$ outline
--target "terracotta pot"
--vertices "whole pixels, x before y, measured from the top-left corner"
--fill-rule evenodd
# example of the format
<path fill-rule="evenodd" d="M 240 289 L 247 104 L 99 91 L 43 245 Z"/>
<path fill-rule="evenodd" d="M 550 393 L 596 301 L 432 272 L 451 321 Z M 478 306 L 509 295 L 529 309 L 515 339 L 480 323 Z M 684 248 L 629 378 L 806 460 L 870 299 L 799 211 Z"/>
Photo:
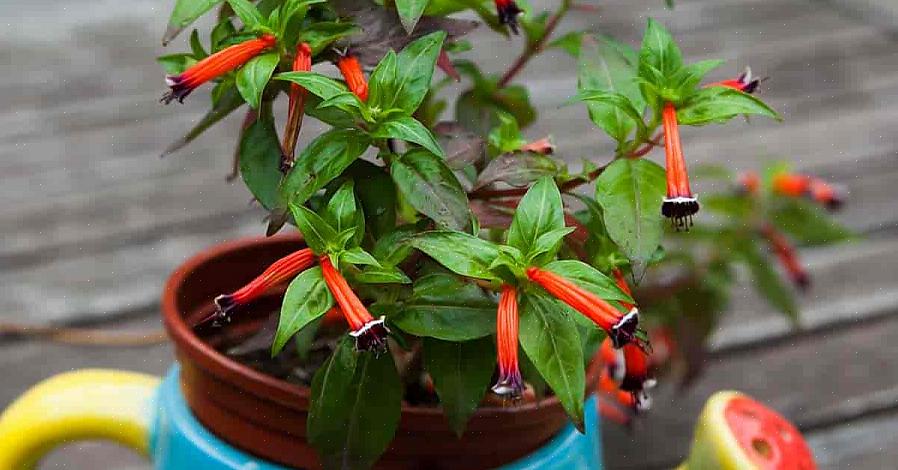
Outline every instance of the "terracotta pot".
<path fill-rule="evenodd" d="M 215 346 L 249 335 L 260 327 L 267 313 L 279 307 L 280 298 L 273 295 L 240 312 L 233 322 L 202 337 L 197 336 L 191 326 L 211 311 L 213 298 L 220 293 L 233 291 L 250 280 L 275 260 L 303 246 L 299 236 L 278 237 L 245 239 L 219 245 L 206 250 L 184 263 L 168 280 L 162 298 L 164 323 L 175 344 L 177 356 L 182 368 L 180 384 L 189 406 L 200 422 L 224 440 L 245 451 L 280 464 L 304 468 L 320 468 L 317 457 L 305 438 L 310 396 L 310 389 L 273 378 L 232 360 L 217 351 Z M 474 414 L 463 437 L 459 439 L 450 429 L 440 409 L 403 405 L 401 421 L 393 442 L 376 467 L 386 469 L 487 469 L 511 462 L 536 450 L 562 429 L 568 420 L 558 400 L 551 396 L 538 403 L 505 407 L 482 407 Z M 597 382 L 598 366 L 594 363 L 587 372 L 587 382 L 590 387 Z"/>

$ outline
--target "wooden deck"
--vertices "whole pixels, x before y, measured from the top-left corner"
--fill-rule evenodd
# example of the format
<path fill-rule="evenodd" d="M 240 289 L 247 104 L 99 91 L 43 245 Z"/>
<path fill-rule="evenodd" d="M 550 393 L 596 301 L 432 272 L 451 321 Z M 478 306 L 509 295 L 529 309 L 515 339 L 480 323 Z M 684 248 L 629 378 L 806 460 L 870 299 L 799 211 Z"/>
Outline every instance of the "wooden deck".
<path fill-rule="evenodd" d="M 579 14 L 564 27 L 608 33 L 635 45 L 647 15 L 659 18 L 670 27 L 691 60 L 721 57 L 730 60 L 713 78 L 730 75 L 749 63 L 757 73 L 773 77 L 764 85 L 763 97 L 787 117 L 782 125 L 761 120 L 690 130 L 683 136 L 690 161 L 725 163 L 737 169 L 759 168 L 767 158 L 788 158 L 800 169 L 846 184 L 851 197 L 839 219 L 865 236 L 859 243 L 804 251 L 816 287 L 801 299 L 801 331 L 793 330 L 746 288 L 736 294 L 732 310 L 715 335 L 707 372 L 693 387 L 680 392 L 662 384 L 653 410 L 632 433 L 606 426 L 606 459 L 610 468 L 669 468 L 687 453 L 693 422 L 704 400 L 716 389 L 739 389 L 760 398 L 795 421 L 808 435 L 821 468 L 891 468 L 898 456 L 898 207 L 893 201 L 898 194 L 898 27 L 888 15 L 870 15 L 869 11 L 892 11 L 888 0 L 679 0 L 675 11 L 664 10 L 662 0 L 606 0 L 597 14 Z M 72 0 L 61 2 L 0 1 L 0 17 L 17 27 L 0 30 L 0 196 L 0 319 L 34 323 L 97 324 L 131 328 L 158 328 L 157 299 L 166 275 L 193 252 L 222 240 L 262 232 L 262 213 L 250 206 L 248 193 L 239 185 L 226 185 L 237 119 L 227 121 L 178 154 L 159 160 L 160 150 L 202 114 L 208 100 L 199 92 L 182 106 L 157 104 L 164 85 L 154 61 L 171 0 Z M 118 349 L 69 346 L 0 336 L 0 408 L 37 380 L 58 372 L 89 366 L 118 367 L 161 374 L 173 358 L 169 345 Z M 561 52 L 553 52 L 534 62 L 524 76 L 545 119 L 528 131 L 533 138 L 552 133 L 562 154 L 572 159 L 610 155 L 612 146 L 588 124 L 580 107 L 557 108 L 574 90 L 573 65 Z M 45 468 L 146 468 L 146 464 L 106 445 L 82 444 L 56 453 Z M 503 40 L 481 31 L 475 43 L 482 58 L 513 49 Z M 489 59 L 498 71 L 512 56 Z"/>

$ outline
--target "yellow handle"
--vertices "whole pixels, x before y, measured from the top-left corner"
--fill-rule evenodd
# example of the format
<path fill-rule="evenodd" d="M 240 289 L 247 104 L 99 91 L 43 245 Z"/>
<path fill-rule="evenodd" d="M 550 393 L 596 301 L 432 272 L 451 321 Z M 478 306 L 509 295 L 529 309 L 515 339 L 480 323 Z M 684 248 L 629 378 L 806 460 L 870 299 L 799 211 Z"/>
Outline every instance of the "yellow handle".
<path fill-rule="evenodd" d="M 144 455 L 148 454 L 152 401 L 160 381 L 157 377 L 136 373 L 97 369 L 77 371 L 58 375 L 39 383 L 11 404 L 0 416 L 0 469 L 19 470 L 33 469 L 44 454 L 63 443 L 88 439 L 108 439 L 122 444 Z"/>

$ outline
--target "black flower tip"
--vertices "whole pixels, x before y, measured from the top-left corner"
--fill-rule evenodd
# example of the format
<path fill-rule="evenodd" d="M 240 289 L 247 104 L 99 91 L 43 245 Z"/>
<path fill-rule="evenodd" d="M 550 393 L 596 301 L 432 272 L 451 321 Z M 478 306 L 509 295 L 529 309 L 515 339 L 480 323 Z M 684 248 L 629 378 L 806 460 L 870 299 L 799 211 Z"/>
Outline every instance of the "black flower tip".
<path fill-rule="evenodd" d="M 692 216 L 698 212 L 700 207 L 696 198 L 692 197 L 675 197 L 673 198 L 665 198 L 662 205 L 662 214 L 666 217 L 672 220 L 674 226 L 678 232 L 681 228 L 688 231 L 689 227 L 693 226 Z"/>
<path fill-rule="evenodd" d="M 165 93 L 160 101 L 166 104 L 176 100 L 180 103 L 193 91 L 193 87 L 187 86 L 180 75 L 176 75 L 174 76 L 170 75 L 166 77 L 166 85 L 171 89 Z"/>
<path fill-rule="evenodd" d="M 508 26 L 515 35 L 519 34 L 517 16 L 523 12 L 516 4 L 514 1 L 508 1 L 506 2 L 497 2 L 497 11 L 500 24 Z"/>
<path fill-rule="evenodd" d="M 387 338 L 390 331 L 384 323 L 385 317 L 382 316 L 378 319 L 370 321 L 357 330 L 350 332 L 350 336 L 356 339 L 356 351 L 372 351 L 378 354 L 385 352 L 387 349 Z"/>
<path fill-rule="evenodd" d="M 637 339 L 639 315 L 638 309 L 633 308 L 615 324 L 612 328 L 609 336 L 612 342 L 613 347 L 618 349 L 629 343 L 635 339 Z"/>
<path fill-rule="evenodd" d="M 499 379 L 492 387 L 491 390 L 494 394 L 513 401 L 517 401 L 521 399 L 523 394 L 524 386 L 522 378 L 519 372 L 515 373 L 507 373 L 501 372 Z"/>

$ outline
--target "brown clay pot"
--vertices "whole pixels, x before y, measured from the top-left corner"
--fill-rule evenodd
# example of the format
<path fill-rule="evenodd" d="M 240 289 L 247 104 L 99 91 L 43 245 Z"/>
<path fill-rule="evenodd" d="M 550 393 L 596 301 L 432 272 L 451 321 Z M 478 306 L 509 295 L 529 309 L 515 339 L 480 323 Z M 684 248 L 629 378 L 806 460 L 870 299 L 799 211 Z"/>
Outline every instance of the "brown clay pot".
<path fill-rule="evenodd" d="M 305 438 L 310 396 L 310 389 L 273 378 L 232 360 L 217 351 L 214 346 L 252 334 L 265 319 L 266 313 L 278 308 L 280 297 L 271 296 L 242 311 L 233 322 L 202 337 L 197 336 L 191 326 L 211 311 L 213 298 L 220 293 L 232 291 L 249 281 L 275 260 L 304 246 L 298 235 L 237 240 L 207 249 L 183 264 L 168 280 L 161 300 L 165 326 L 175 344 L 177 357 L 181 365 L 181 389 L 193 413 L 209 430 L 236 447 L 260 457 L 283 465 L 311 469 L 320 467 L 316 454 Z M 568 421 L 558 399 L 550 397 L 536 403 L 505 407 L 482 407 L 471 417 L 463 438 L 457 438 L 448 425 L 440 409 L 403 405 L 401 420 L 394 440 L 376 467 L 384 469 L 487 469 L 511 462 L 536 450 L 553 437 Z M 591 388 L 597 382 L 598 364 L 592 364 L 587 372 L 587 382 Z"/>

